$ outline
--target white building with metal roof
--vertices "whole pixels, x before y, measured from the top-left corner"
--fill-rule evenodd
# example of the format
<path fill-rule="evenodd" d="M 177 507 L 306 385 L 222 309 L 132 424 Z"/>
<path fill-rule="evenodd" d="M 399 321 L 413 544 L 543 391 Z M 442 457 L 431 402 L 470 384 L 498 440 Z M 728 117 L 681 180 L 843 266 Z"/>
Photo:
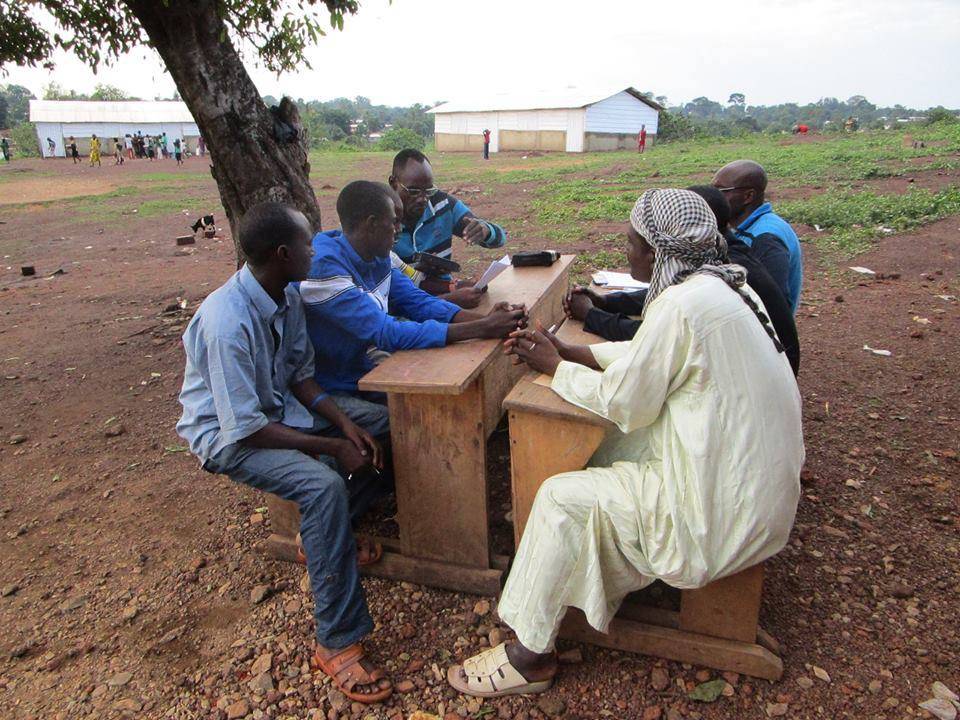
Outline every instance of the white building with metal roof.
<path fill-rule="evenodd" d="M 94 134 L 103 139 L 121 138 L 128 134 L 132 136 L 139 132 L 143 135 L 158 136 L 167 135 L 168 149 L 172 152 L 174 139 L 180 138 L 189 152 L 195 152 L 200 132 L 191 114 L 184 102 L 174 101 L 84 101 L 30 100 L 30 121 L 36 124 L 37 136 L 44 157 L 65 157 L 65 150 L 71 136 L 77 141 L 79 152 L 86 154 L 89 149 L 89 140 Z M 113 144 L 103 141 L 104 154 L 113 154 Z M 55 141 L 55 151 L 51 154 L 48 148 L 47 138 Z"/>
<path fill-rule="evenodd" d="M 486 99 L 446 102 L 428 111 L 434 115 L 436 148 L 442 151 L 478 151 L 483 148 L 483 129 L 490 129 L 490 151 L 495 152 L 503 150 L 578 152 L 635 148 L 640 130 L 645 126 L 649 143 L 655 139 L 661 106 L 632 87 L 623 89 L 589 90 L 570 88 L 552 92 L 492 96 Z"/>

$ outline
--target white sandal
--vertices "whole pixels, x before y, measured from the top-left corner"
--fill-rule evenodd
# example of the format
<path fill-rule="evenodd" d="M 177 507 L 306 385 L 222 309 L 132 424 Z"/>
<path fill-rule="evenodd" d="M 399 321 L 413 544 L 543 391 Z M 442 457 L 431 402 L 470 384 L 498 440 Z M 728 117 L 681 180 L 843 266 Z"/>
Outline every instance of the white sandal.
<path fill-rule="evenodd" d="M 449 684 L 461 693 L 478 697 L 495 697 L 518 694 L 539 693 L 548 690 L 553 682 L 553 677 L 547 680 L 530 682 L 511 664 L 507 655 L 505 642 L 497 646 L 484 651 L 464 661 L 463 665 L 455 665 L 448 668 L 447 677 Z"/>

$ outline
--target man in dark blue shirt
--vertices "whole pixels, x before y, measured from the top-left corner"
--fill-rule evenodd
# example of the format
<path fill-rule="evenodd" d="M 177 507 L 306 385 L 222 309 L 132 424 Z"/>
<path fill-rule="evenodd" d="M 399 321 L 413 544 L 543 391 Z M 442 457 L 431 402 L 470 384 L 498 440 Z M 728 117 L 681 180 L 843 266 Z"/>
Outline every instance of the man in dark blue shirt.
<path fill-rule="evenodd" d="M 730 208 L 723 195 L 718 189 L 708 186 L 694 186 L 687 188 L 705 199 L 717 218 L 718 226 L 727 241 L 729 260 L 747 269 L 747 281 L 762 301 L 795 375 L 799 372 L 800 353 L 798 336 L 792 312 L 780 288 L 761 262 L 754 257 L 753 249 L 737 238 L 729 228 Z M 640 316 L 646 299 L 646 290 L 600 294 L 583 287 L 575 287 L 565 300 L 565 308 L 569 316 L 584 322 L 585 330 L 611 341 L 624 341 L 632 339 L 641 324 Z"/>
<path fill-rule="evenodd" d="M 798 307 L 802 284 L 802 254 L 798 237 L 789 224 L 774 212 L 770 203 L 765 201 L 765 192 L 767 185 L 767 176 L 762 166 L 750 160 L 737 160 L 726 165 L 717 172 L 712 185 L 724 194 L 731 209 L 731 225 L 734 235 L 750 248 L 754 257 L 762 263 L 781 288 L 795 315 Z"/>

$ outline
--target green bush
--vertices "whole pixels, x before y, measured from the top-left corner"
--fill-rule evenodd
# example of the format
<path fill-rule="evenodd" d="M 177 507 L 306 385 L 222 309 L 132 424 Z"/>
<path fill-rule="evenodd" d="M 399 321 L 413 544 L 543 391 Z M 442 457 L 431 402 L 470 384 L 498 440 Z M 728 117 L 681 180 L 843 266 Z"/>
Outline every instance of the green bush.
<path fill-rule="evenodd" d="M 930 125 L 941 122 L 946 123 L 956 123 L 960 118 L 953 112 L 941 106 L 930 109 L 927 113 L 927 118 L 926 123 Z"/>
<path fill-rule="evenodd" d="M 384 133 L 380 139 L 378 145 L 378 149 L 384 151 L 397 151 L 409 148 L 420 150 L 424 149 L 425 143 L 424 138 L 412 130 L 405 128 L 392 128 Z"/>
<path fill-rule="evenodd" d="M 658 125 L 657 140 L 664 141 L 684 139 L 689 139 L 695 136 L 696 132 L 692 122 L 685 116 L 679 113 L 664 110 L 660 112 Z"/>
<path fill-rule="evenodd" d="M 11 129 L 10 137 L 14 152 L 17 156 L 24 157 L 39 157 L 40 153 L 35 126 L 32 122 L 22 122 Z"/>

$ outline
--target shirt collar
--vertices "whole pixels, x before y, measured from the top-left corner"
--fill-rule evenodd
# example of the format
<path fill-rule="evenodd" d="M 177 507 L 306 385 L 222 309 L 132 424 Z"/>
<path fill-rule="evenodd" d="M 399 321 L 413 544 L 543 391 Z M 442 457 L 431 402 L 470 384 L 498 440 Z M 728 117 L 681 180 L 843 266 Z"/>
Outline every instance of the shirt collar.
<path fill-rule="evenodd" d="M 283 297 L 282 304 L 278 305 L 269 295 L 250 270 L 249 264 L 245 264 L 238 273 L 238 283 L 245 291 L 263 319 L 269 322 L 278 314 L 282 314 L 286 311 L 288 304 L 285 291 Z"/>
<path fill-rule="evenodd" d="M 738 230 L 746 229 L 761 216 L 772 211 L 772 207 L 769 202 L 765 202 L 757 208 L 738 226 Z"/>

